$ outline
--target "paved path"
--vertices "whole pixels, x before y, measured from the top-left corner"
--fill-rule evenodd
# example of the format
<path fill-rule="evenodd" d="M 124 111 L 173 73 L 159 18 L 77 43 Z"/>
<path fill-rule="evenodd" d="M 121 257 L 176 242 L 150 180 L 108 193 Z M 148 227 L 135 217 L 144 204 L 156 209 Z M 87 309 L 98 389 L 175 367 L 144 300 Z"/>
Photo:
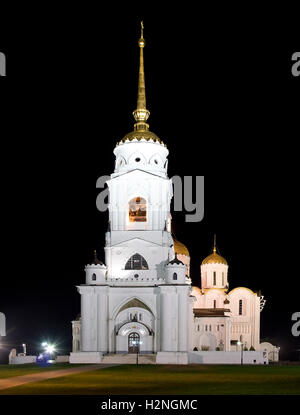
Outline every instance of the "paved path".
<path fill-rule="evenodd" d="M 94 365 L 90 365 L 86 366 L 75 367 L 68 369 L 56 370 L 41 372 L 25 375 L 8 378 L 0 379 L 0 390 L 2 390 L 18 386 L 29 383 L 36 382 L 49 379 L 71 375 L 79 373 L 101 369 L 108 367 L 117 366 L 114 364 L 98 364 Z"/>

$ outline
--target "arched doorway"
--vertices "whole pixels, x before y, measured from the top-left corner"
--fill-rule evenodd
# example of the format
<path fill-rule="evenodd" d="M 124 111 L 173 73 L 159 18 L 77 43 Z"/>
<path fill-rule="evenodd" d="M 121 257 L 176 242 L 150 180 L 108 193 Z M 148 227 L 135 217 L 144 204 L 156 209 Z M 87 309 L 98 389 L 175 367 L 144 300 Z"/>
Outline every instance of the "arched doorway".
<path fill-rule="evenodd" d="M 132 333 L 130 333 L 128 337 L 128 353 L 139 353 L 140 345 L 140 336 L 138 333 L 134 332 Z"/>

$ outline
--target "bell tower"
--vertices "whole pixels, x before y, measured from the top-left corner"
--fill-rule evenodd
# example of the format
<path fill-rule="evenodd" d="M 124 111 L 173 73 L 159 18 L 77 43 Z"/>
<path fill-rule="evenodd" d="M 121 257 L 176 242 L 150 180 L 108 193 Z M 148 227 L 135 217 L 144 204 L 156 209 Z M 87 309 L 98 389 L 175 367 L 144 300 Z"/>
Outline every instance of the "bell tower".
<path fill-rule="evenodd" d="M 172 183 L 167 174 L 167 157 L 169 153 L 166 146 L 157 135 L 150 131 L 148 121 L 150 113 L 146 107 L 146 96 L 144 66 L 144 27 L 141 23 L 141 33 L 138 43 L 140 55 L 138 84 L 137 105 L 133 112 L 134 120 L 133 130 L 117 143 L 114 152 L 116 158 L 114 171 L 107 182 L 109 193 L 109 227 L 106 237 L 104 265 L 95 255 L 93 263 L 86 266 L 86 284 L 79 286 L 78 290 L 81 295 L 81 343 L 80 352 L 72 353 L 72 362 L 85 362 L 89 359 L 100 362 L 104 354 L 111 353 L 130 353 L 134 350 L 157 355 L 157 362 L 187 363 L 187 352 L 191 345 L 192 305 L 191 290 L 186 265 L 175 256 L 174 243 L 171 232 L 171 221 L 170 206 L 173 195 Z M 78 329 L 79 322 L 73 324 Z"/>

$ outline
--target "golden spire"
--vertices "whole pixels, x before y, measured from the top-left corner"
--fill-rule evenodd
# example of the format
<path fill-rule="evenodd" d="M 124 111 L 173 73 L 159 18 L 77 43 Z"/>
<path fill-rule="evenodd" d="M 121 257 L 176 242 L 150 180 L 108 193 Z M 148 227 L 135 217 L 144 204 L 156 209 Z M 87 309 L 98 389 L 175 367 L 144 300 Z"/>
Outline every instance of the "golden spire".
<path fill-rule="evenodd" d="M 144 26 L 141 20 L 141 36 L 138 42 L 140 49 L 140 60 L 139 73 L 138 86 L 137 109 L 133 113 L 136 123 L 134 126 L 135 131 L 149 131 L 149 126 L 146 122 L 150 114 L 150 113 L 146 108 L 146 98 L 145 87 L 144 64 L 143 49 L 145 46 L 145 41 L 143 35 Z"/>
<path fill-rule="evenodd" d="M 202 261 L 202 265 L 207 264 L 214 264 L 219 263 L 223 264 L 228 265 L 226 259 L 219 255 L 216 251 L 216 235 L 214 235 L 214 242 L 213 249 L 213 253 L 211 254 Z"/>

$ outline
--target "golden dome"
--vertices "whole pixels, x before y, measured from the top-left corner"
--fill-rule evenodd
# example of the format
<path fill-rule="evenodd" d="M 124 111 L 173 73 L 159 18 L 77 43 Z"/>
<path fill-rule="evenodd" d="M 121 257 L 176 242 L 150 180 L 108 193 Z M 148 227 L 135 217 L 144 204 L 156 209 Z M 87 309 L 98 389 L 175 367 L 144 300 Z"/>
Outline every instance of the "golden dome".
<path fill-rule="evenodd" d="M 219 255 L 216 251 L 216 237 L 214 237 L 214 242 L 213 253 L 208 256 L 202 261 L 202 265 L 207 264 L 221 264 L 228 265 L 226 259 Z"/>
<path fill-rule="evenodd" d="M 149 131 L 133 131 L 127 134 L 118 144 L 123 143 L 124 143 L 128 140 L 129 141 L 137 140 L 139 141 L 144 140 L 148 141 L 153 140 L 153 142 L 157 142 L 162 145 L 166 146 L 159 138 L 157 135 L 152 132 L 148 130 Z"/>
<path fill-rule="evenodd" d="M 190 257 L 189 251 L 188 250 L 186 246 L 182 243 L 177 240 L 173 237 L 174 243 L 174 249 L 175 253 L 179 254 L 180 255 L 184 255 Z"/>
<path fill-rule="evenodd" d="M 216 253 L 216 249 L 214 247 L 214 250 L 212 254 L 207 257 L 202 261 L 202 265 L 207 264 L 214 264 L 218 263 L 227 265 L 227 263 L 226 259 L 221 256 L 220 255 Z"/>

